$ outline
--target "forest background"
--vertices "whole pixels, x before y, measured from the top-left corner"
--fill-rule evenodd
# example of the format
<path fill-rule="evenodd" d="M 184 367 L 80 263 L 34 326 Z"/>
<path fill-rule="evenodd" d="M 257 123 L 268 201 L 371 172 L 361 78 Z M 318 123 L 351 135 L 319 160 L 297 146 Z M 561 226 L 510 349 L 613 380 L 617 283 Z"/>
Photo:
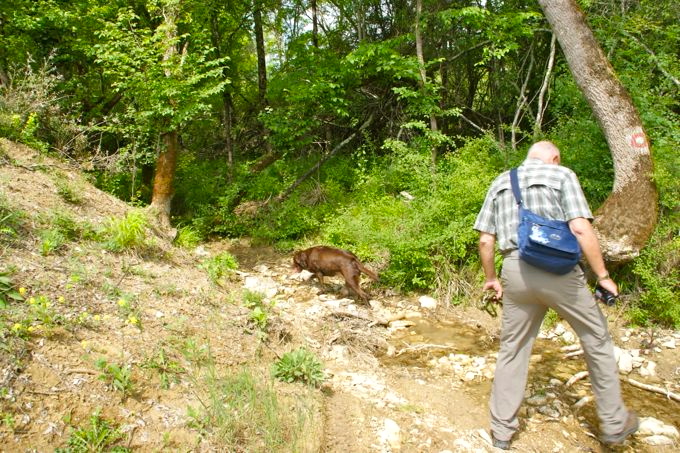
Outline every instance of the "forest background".
<path fill-rule="evenodd" d="M 383 285 L 405 291 L 427 291 L 454 305 L 477 297 L 481 280 L 473 222 L 492 178 L 523 160 L 528 146 L 537 139 L 552 139 L 562 150 L 562 163 L 576 171 L 594 212 L 613 190 L 614 166 L 605 137 L 573 77 L 537 1 L 356 0 L 200 1 L 184 0 L 6 0 L 0 3 L 0 135 L 77 164 L 98 187 L 142 208 L 162 198 L 179 245 L 192 246 L 210 238 L 247 236 L 285 252 L 317 242 L 347 248 L 379 270 Z M 616 74 L 634 101 L 651 144 L 660 218 L 647 244 L 633 260 L 610 264 L 633 323 L 680 326 L 680 224 L 679 220 L 680 130 L 680 4 L 674 1 L 580 0 L 579 5 Z"/>

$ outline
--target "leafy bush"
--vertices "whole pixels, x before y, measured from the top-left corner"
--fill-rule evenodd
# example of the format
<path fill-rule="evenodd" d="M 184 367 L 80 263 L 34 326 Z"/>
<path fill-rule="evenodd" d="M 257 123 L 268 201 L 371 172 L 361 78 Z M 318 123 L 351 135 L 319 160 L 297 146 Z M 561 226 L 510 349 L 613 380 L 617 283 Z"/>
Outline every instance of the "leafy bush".
<path fill-rule="evenodd" d="M 677 302 L 680 298 L 680 238 L 677 229 L 679 215 L 675 214 L 658 225 L 651 241 L 641 254 L 627 269 L 638 281 L 639 291 L 639 298 L 634 304 L 630 314 L 632 321 L 638 324 L 645 325 L 651 323 L 656 323 L 671 326 L 675 328 L 680 327 L 680 306 Z"/>
<path fill-rule="evenodd" d="M 128 365 L 122 366 L 115 363 L 108 363 L 105 359 L 101 358 L 96 361 L 95 365 L 101 372 L 98 378 L 108 384 L 112 389 L 120 391 L 124 398 L 132 394 L 134 387 L 134 383 L 132 379 L 132 368 Z"/>
<path fill-rule="evenodd" d="M 16 289 L 15 289 L 8 272 L 0 272 L 0 308 L 6 308 L 11 301 L 21 301 L 24 299 Z"/>
<path fill-rule="evenodd" d="M 390 286 L 406 289 L 435 289 L 440 286 L 447 286 L 449 282 L 438 278 L 436 269 L 446 263 L 459 267 L 477 262 L 477 233 L 471 229 L 490 182 L 500 171 L 500 161 L 495 142 L 487 137 L 466 142 L 464 146 L 440 159 L 436 168 L 432 169 L 428 154 L 417 158 L 403 150 L 395 154 L 386 165 L 393 170 L 386 171 L 382 168 L 374 168 L 354 201 L 325 222 L 321 229 L 321 237 L 324 242 L 351 249 L 362 258 L 370 257 L 382 262 L 381 280 Z M 401 191 L 408 192 L 414 199 L 403 198 Z M 408 179 L 404 176 L 411 167 Z"/>
<path fill-rule="evenodd" d="M 177 236 L 175 240 L 175 244 L 180 247 L 187 248 L 191 248 L 196 246 L 201 243 L 202 237 L 199 231 L 195 227 L 191 226 L 183 226 L 178 228 L 178 232 Z"/>
<path fill-rule="evenodd" d="M 74 429 L 69 436 L 66 448 L 59 448 L 55 449 L 55 453 L 101 453 L 106 452 L 117 453 L 130 452 L 130 449 L 122 446 L 114 445 L 126 437 L 125 435 L 97 413 L 90 417 L 90 425 Z"/>
<path fill-rule="evenodd" d="M 23 220 L 25 216 L 23 213 L 12 208 L 7 201 L 4 195 L 0 192 L 0 242 L 10 242 L 18 237 L 23 227 Z"/>
<path fill-rule="evenodd" d="M 60 231 L 55 229 L 51 229 L 41 233 L 41 255 L 46 256 L 58 251 L 63 248 L 66 242 L 66 238 Z"/>
<path fill-rule="evenodd" d="M 144 245 L 146 237 L 146 232 L 147 220 L 144 214 L 141 210 L 130 210 L 123 219 L 111 218 L 104 232 L 104 237 L 106 238 L 105 247 L 110 250 L 115 251 L 120 251 L 129 248 L 137 248 Z"/>
<path fill-rule="evenodd" d="M 230 275 L 232 271 L 238 269 L 238 263 L 235 257 L 228 252 L 225 251 L 213 257 L 203 260 L 199 267 L 207 272 L 209 277 L 213 283 L 220 284 L 220 280 L 225 276 Z"/>
<path fill-rule="evenodd" d="M 276 362 L 273 367 L 273 373 L 276 378 L 290 383 L 299 381 L 314 386 L 319 386 L 323 381 L 324 377 L 322 365 L 313 353 L 304 348 L 300 348 L 284 354 L 279 361 Z"/>

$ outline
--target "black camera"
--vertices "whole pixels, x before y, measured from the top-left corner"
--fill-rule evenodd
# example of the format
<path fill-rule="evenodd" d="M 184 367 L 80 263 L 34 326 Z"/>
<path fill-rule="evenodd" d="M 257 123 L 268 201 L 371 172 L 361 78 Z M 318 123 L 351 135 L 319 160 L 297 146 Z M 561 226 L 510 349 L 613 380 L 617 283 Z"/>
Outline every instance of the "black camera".
<path fill-rule="evenodd" d="M 603 303 L 608 306 L 612 306 L 615 305 L 616 300 L 618 296 L 607 290 L 598 284 L 595 289 L 595 293 L 594 294 L 597 300 L 601 301 Z"/>

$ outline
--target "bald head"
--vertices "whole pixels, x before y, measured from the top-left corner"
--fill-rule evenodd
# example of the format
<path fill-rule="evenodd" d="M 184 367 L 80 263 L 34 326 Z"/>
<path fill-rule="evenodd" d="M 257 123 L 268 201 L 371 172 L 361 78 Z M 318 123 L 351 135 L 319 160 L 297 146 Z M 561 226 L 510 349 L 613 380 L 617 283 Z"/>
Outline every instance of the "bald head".
<path fill-rule="evenodd" d="M 560 152 L 556 145 L 549 141 L 539 141 L 532 145 L 529 149 L 527 157 L 532 158 L 538 159 L 547 164 L 553 164 L 558 165 L 560 162 Z"/>

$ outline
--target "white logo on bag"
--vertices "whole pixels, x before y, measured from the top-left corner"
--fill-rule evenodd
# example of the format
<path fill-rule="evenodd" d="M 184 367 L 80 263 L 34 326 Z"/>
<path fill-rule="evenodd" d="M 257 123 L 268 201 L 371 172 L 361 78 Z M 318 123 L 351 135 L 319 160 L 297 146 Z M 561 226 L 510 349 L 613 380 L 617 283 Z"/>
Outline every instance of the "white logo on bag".
<path fill-rule="evenodd" d="M 543 244 L 547 244 L 551 241 L 550 240 L 549 238 L 545 236 L 544 232 L 540 229 L 540 225 L 534 224 L 533 223 L 531 232 L 530 239 L 536 242 Z"/>

